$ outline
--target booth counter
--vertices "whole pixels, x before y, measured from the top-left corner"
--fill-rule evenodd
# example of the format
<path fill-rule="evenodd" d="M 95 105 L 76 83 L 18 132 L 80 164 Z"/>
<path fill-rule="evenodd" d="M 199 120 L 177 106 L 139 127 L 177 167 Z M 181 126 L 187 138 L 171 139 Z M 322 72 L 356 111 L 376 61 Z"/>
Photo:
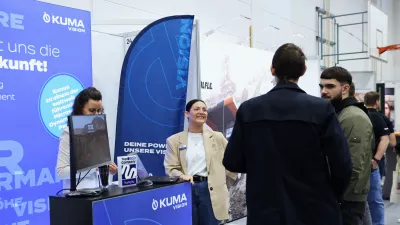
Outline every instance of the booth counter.
<path fill-rule="evenodd" d="M 95 197 L 78 197 L 50 196 L 50 223 L 53 225 L 111 225 L 134 225 L 186 225 L 192 223 L 192 209 L 191 186 L 187 181 L 174 184 L 153 185 L 146 187 L 141 187 L 137 186 L 131 187 L 121 188 L 116 185 L 111 185 L 101 196 Z"/>

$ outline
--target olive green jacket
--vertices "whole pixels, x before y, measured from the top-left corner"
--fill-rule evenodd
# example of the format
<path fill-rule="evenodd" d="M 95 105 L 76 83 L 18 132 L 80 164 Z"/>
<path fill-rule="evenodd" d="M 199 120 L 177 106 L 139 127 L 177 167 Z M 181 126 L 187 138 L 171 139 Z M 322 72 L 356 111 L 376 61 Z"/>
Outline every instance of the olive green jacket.
<path fill-rule="evenodd" d="M 373 127 L 368 115 L 368 112 L 362 103 L 358 103 L 355 99 L 346 99 L 341 102 L 343 102 L 342 109 L 337 109 L 338 119 L 344 131 L 344 134 L 347 138 L 353 164 L 353 168 L 352 173 L 348 187 L 345 192 L 342 200 L 349 201 L 354 201 L 358 202 L 362 201 L 366 201 L 370 186 L 371 162 L 374 145 L 374 138 Z"/>

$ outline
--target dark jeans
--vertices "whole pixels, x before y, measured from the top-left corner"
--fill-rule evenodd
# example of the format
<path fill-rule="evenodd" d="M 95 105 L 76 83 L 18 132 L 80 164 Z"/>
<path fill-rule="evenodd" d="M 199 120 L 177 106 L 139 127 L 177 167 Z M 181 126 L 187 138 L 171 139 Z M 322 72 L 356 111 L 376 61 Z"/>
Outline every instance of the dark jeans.
<path fill-rule="evenodd" d="M 215 217 L 213 210 L 209 192 L 208 187 L 208 183 L 206 182 L 196 182 L 192 187 L 192 203 L 193 201 L 192 212 L 193 210 L 192 217 L 193 225 L 219 225 L 219 222 Z"/>
<path fill-rule="evenodd" d="M 366 202 L 365 213 L 363 221 L 363 225 L 373 225 L 372 222 L 371 214 L 370 211 L 368 202 Z"/>
<path fill-rule="evenodd" d="M 341 205 L 341 209 L 342 215 L 343 225 L 363 225 L 363 218 L 364 220 L 366 202 L 356 202 L 344 201 Z"/>

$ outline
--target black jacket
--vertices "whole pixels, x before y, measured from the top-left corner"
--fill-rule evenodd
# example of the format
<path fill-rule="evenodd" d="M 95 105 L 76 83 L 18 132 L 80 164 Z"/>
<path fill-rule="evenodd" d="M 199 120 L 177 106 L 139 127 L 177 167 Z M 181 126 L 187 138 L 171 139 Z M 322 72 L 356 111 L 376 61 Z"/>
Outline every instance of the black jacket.
<path fill-rule="evenodd" d="M 352 166 L 347 141 L 339 124 L 333 107 L 328 101 L 308 95 L 295 84 L 290 84 L 279 84 L 267 94 L 252 99 L 243 103 L 237 112 L 235 125 L 224 156 L 223 163 L 227 170 L 234 172 L 247 173 L 247 188 L 246 193 L 249 225 L 342 225 L 339 200 L 346 188 L 352 171 Z M 328 157 L 329 167 L 326 161 Z"/>

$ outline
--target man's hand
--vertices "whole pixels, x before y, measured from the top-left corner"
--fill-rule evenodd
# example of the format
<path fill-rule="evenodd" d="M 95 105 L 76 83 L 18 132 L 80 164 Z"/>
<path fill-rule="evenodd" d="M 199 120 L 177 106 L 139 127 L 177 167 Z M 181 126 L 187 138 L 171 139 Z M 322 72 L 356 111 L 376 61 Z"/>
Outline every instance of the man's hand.
<path fill-rule="evenodd" d="M 190 183 L 194 184 L 193 177 L 192 176 L 182 175 L 181 174 L 180 178 L 186 181 L 190 181 Z"/>
<path fill-rule="evenodd" d="M 379 166 L 377 161 L 373 160 L 372 161 L 372 167 L 373 169 L 377 169 Z"/>

